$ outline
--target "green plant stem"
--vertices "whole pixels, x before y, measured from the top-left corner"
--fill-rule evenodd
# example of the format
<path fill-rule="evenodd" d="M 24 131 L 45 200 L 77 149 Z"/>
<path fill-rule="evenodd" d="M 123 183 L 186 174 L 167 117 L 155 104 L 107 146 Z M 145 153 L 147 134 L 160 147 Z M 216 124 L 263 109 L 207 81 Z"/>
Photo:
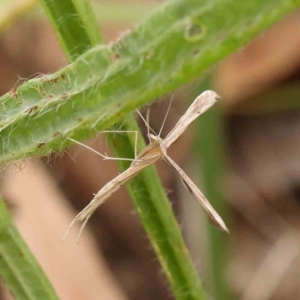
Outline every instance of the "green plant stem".
<path fill-rule="evenodd" d="M 3 279 L 11 292 L 15 300 L 35 300 L 39 299 L 52 300 L 58 300 L 54 290 L 41 268 L 20 235 L 13 222 L 10 215 L 7 210 L 3 200 L 0 197 L 0 275 Z"/>
<path fill-rule="evenodd" d="M 103 38 L 101 32 L 97 23 L 97 20 L 92 7 L 90 3 L 92 1 L 88 0 L 73 0 L 73 3 L 76 8 L 76 12 L 79 16 L 84 28 L 92 46 L 96 46 L 98 44 L 103 44 Z"/>
<path fill-rule="evenodd" d="M 82 21 L 79 15 L 73 2 L 71 1 L 59 1 L 61 2 L 59 6 L 57 6 L 55 1 L 49 0 L 43 0 L 41 2 L 47 14 L 48 15 L 58 37 L 60 43 L 67 57 L 70 62 L 80 55 L 87 51 L 92 46 L 91 42 L 86 34 L 86 30 L 84 26 L 82 26 Z M 70 30 L 77 34 L 70 34 Z M 70 14 L 64 14 L 64 12 L 68 12 Z"/>
<path fill-rule="evenodd" d="M 157 255 L 167 275 L 176 299 L 190 300 L 197 299 L 206 299 L 199 280 L 191 262 L 189 255 L 184 243 L 178 226 L 175 219 L 170 205 L 161 185 L 157 174 L 154 168 L 150 168 L 129 182 L 128 189 L 146 231 Z M 86 33 L 92 43 L 100 43 L 102 38 L 90 28 L 97 27 L 96 19 L 91 16 L 92 12 L 87 1 L 83 2 L 73 0 L 74 6 L 81 10 L 80 15 L 83 26 L 91 29 L 86 31 Z M 118 138 L 107 135 L 116 157 L 134 157 L 134 141 L 131 136 L 122 137 L 121 142 L 117 142 Z M 126 117 L 122 124 L 114 125 L 123 130 L 133 130 L 140 131 L 132 114 Z M 55 6 L 54 12 L 59 11 L 61 15 L 69 13 L 59 6 L 61 1 L 55 0 L 51 0 L 51 7 L 46 10 L 51 14 L 51 9 Z M 68 30 L 68 23 L 65 22 L 63 32 L 69 32 L 69 35 L 77 34 L 71 26 Z M 140 151 L 146 146 L 140 133 L 138 147 Z M 121 171 L 127 169 L 129 164 L 123 161 L 119 164 Z M 76 45 L 69 45 L 65 49 L 77 49 Z M 52 16 L 51 20 L 54 22 L 59 16 Z M 54 26 L 58 31 L 59 26 Z M 76 40 L 71 38 L 69 41 Z M 44 4 L 47 5 L 47 0 Z"/>
<path fill-rule="evenodd" d="M 226 135 L 224 117 L 221 111 L 221 107 L 215 107 L 202 117 L 200 122 L 196 141 L 197 153 L 201 159 L 201 172 L 203 180 L 203 190 L 213 206 L 222 216 L 229 226 L 228 209 L 227 204 L 222 194 L 223 173 L 225 168 L 224 158 L 226 150 L 224 139 Z M 226 270 L 228 258 L 228 236 L 226 236 L 208 224 L 208 243 L 207 252 L 210 259 L 208 264 L 213 294 L 215 300 L 232 300 L 233 298 L 230 292 L 227 281 Z"/>
<path fill-rule="evenodd" d="M 214 207 L 225 220 L 230 227 L 229 220 L 229 208 L 227 203 L 222 194 L 224 178 L 226 147 L 226 120 L 223 111 L 223 106 L 219 104 L 202 116 L 198 126 L 197 135 L 195 142 L 195 155 L 200 158 L 201 162 L 198 169 L 201 170 L 201 175 L 204 190 L 206 195 Z M 214 300 L 234 300 L 229 287 L 227 279 L 227 269 L 229 236 L 224 235 L 207 224 L 207 233 L 208 237 L 207 252 L 209 259 L 207 266 L 210 277 L 211 288 Z M 197 94 L 204 89 L 211 89 L 211 76 L 207 75 L 201 82 L 197 88 Z M 223 98 L 218 101 L 222 104 Z"/>

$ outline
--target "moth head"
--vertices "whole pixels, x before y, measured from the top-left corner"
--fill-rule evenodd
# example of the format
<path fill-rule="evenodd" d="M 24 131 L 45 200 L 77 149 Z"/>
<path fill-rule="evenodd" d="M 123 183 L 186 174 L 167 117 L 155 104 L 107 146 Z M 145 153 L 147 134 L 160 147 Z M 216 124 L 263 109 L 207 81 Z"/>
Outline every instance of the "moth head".
<path fill-rule="evenodd" d="M 159 137 L 150 133 L 149 135 L 148 133 L 148 137 L 151 142 L 151 143 L 156 141 L 159 142 L 163 140 Z"/>

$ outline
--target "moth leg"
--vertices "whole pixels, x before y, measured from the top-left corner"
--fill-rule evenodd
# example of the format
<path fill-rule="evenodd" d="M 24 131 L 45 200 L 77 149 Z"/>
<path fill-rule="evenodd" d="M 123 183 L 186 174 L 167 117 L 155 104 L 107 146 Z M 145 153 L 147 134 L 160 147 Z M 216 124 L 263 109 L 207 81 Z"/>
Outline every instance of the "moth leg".
<path fill-rule="evenodd" d="M 155 135 L 157 135 L 155 131 L 151 128 L 149 123 L 150 107 L 147 111 L 147 113 L 146 120 L 137 108 L 136 111 L 139 115 L 143 121 L 147 129 L 147 136 L 149 140 L 150 144 L 151 142 L 151 141 L 149 137 L 150 133 L 150 131 Z"/>
<path fill-rule="evenodd" d="M 136 161 L 136 159 L 124 158 L 115 157 L 111 157 L 106 154 L 103 154 L 84 144 L 76 140 L 69 137 L 65 138 L 67 139 L 87 149 L 88 149 L 98 155 L 102 157 L 104 161 L 105 160 L 114 160 L 119 161 L 117 160 L 128 161 Z M 137 144 L 137 141 L 135 141 L 135 148 Z M 120 132 L 119 130 L 118 132 Z M 124 132 L 126 132 L 125 130 Z"/>

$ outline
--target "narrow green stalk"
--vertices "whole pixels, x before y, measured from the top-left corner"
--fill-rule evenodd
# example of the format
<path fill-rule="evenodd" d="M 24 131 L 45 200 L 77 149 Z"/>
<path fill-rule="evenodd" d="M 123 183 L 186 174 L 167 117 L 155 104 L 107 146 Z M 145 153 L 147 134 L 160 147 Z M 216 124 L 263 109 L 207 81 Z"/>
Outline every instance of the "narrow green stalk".
<path fill-rule="evenodd" d="M 59 6 L 56 5 L 56 1 L 48 0 L 42 0 L 41 2 L 48 15 L 57 35 L 61 45 L 69 61 L 73 61 L 77 57 L 85 52 L 90 49 L 92 45 L 90 40 L 86 33 L 86 29 L 82 25 L 80 17 L 77 12 L 76 8 L 72 1 L 61 1 Z M 70 30 L 75 33 L 77 34 L 70 34 Z M 68 12 L 70 14 L 64 14 L 64 12 Z"/>
<path fill-rule="evenodd" d="M 222 193 L 224 180 L 223 180 L 225 148 L 224 137 L 225 124 L 220 107 L 216 107 L 206 115 L 204 115 L 200 123 L 199 138 L 200 141 L 199 146 L 202 160 L 201 161 L 204 190 L 206 195 L 215 209 L 220 213 L 229 227 L 228 208 L 226 201 Z M 210 257 L 209 266 L 211 281 L 215 300 L 233 300 L 232 295 L 230 295 L 226 273 L 226 270 L 228 258 L 228 249 L 229 237 L 222 234 L 217 230 L 208 224 L 208 238 L 209 240 L 207 252 Z"/>
<path fill-rule="evenodd" d="M 199 122 L 195 144 L 195 153 L 194 158 L 201 161 L 200 167 L 204 193 L 210 201 L 212 205 L 230 227 L 229 216 L 229 208 L 222 194 L 224 178 L 226 145 L 225 147 L 226 125 L 225 118 L 222 112 L 222 106 L 219 104 L 202 116 Z M 208 224 L 207 225 L 208 240 L 207 253 L 209 258 L 208 269 L 213 297 L 214 300 L 233 300 L 228 284 L 226 274 L 226 270 L 228 259 L 228 250 L 229 236 L 223 234 L 218 230 Z M 202 82 L 197 90 L 211 89 L 209 80 L 208 78 Z"/>
<path fill-rule="evenodd" d="M 127 187 L 146 231 L 170 282 L 174 294 L 176 299 L 189 300 L 204 300 L 206 299 L 198 277 L 194 269 L 174 216 L 171 207 L 162 187 L 157 174 L 154 168 L 149 169 L 130 181 Z M 122 137 L 122 143 L 116 142 L 117 138 L 107 135 L 115 156 L 124 157 L 134 157 L 134 141 L 131 136 Z M 97 28 L 96 20 L 91 14 L 92 12 L 87 1 L 81 2 L 77 0 L 73 0 L 74 6 L 81 10 L 80 15 L 83 25 L 88 24 L 89 28 L 93 27 Z M 126 116 L 122 124 L 114 125 L 119 129 L 140 131 L 133 114 Z M 61 1 L 57 0 L 51 0 L 51 7 L 47 9 L 48 13 L 51 13 L 51 8 L 56 5 L 54 12 L 58 11 L 63 15 L 69 13 L 59 8 Z M 100 37 L 92 29 L 85 33 L 93 43 L 101 43 Z M 138 147 L 140 151 L 146 146 L 140 133 Z M 121 171 L 128 168 L 129 164 L 123 161 L 119 164 Z M 77 34 L 74 28 L 69 27 L 69 35 Z M 68 49 L 76 49 L 76 45 L 69 45 Z M 64 31 L 68 31 L 68 23 L 66 21 Z M 52 17 L 52 22 L 55 22 L 56 18 Z M 57 25 L 53 28 L 59 28 Z M 44 4 L 47 5 L 47 0 Z"/>
<path fill-rule="evenodd" d="M 90 3 L 92 1 L 88 0 L 73 0 L 73 3 L 76 8 L 76 11 L 79 16 L 87 35 L 88 35 L 90 42 L 92 46 L 96 46 L 97 44 L 101 44 L 103 43 L 103 39 L 98 25 L 97 20 L 92 7 Z"/>
<path fill-rule="evenodd" d="M 20 235 L 14 224 L 10 215 L 7 210 L 3 200 L 0 197 L 0 275 L 11 292 L 15 300 L 35 300 L 39 299 L 48 300 L 58 300 L 54 290 L 41 268 Z"/>

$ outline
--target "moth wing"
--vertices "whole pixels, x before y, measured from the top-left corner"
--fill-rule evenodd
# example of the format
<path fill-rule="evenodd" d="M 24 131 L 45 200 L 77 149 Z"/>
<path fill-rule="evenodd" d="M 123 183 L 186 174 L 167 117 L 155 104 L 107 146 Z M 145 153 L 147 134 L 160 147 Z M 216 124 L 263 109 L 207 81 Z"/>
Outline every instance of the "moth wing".
<path fill-rule="evenodd" d="M 167 148 L 174 142 L 178 139 L 178 138 L 186 129 L 192 121 L 193 121 L 200 115 L 206 111 L 216 103 L 216 102 L 219 97 L 214 91 L 208 90 L 199 95 L 190 106 L 184 115 L 182 116 L 174 127 L 167 136 L 164 141 L 164 145 L 165 144 Z"/>
<path fill-rule="evenodd" d="M 169 164 L 177 171 L 176 173 L 178 174 L 179 178 L 187 190 L 191 191 L 190 192 L 201 206 L 202 207 L 212 223 L 219 229 L 228 233 L 230 232 L 222 219 L 218 213 L 216 212 L 207 199 L 194 183 L 186 174 L 170 157 L 166 156 L 164 156 L 164 160 Z"/>
<path fill-rule="evenodd" d="M 97 208 L 101 205 L 115 192 L 122 186 L 134 177 L 144 169 L 148 166 L 154 163 L 162 157 L 158 154 L 154 155 L 147 155 L 145 154 L 142 160 L 138 160 L 134 161 L 129 168 L 102 187 L 94 197 L 92 201 L 79 213 L 77 215 L 71 223 L 68 228 L 63 238 L 63 241 L 76 221 L 81 221 L 83 222 L 80 230 L 78 238 L 78 242 L 85 226 L 92 215 Z"/>

